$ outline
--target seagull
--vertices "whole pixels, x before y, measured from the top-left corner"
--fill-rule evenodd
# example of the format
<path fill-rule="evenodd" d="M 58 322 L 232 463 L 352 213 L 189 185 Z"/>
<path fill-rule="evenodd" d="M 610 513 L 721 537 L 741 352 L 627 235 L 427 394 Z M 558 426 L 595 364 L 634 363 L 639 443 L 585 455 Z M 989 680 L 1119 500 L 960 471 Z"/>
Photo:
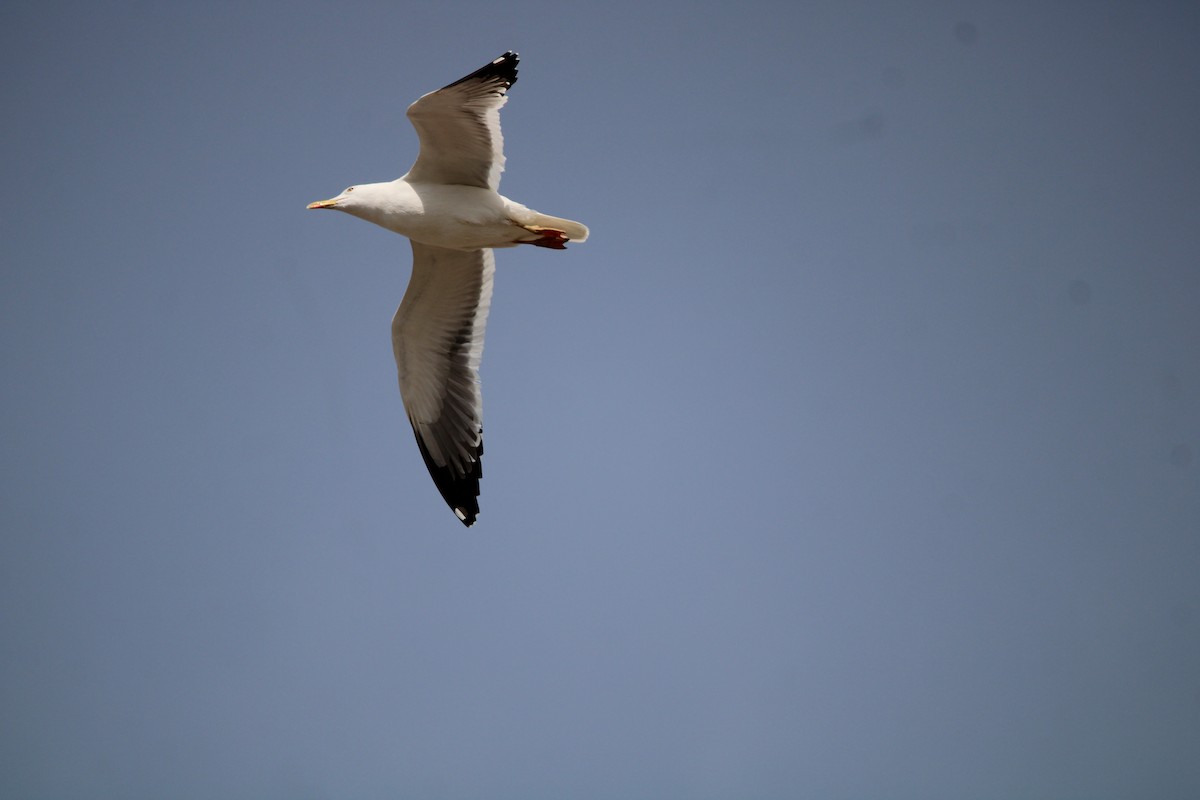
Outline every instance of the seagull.
<path fill-rule="evenodd" d="M 478 373 L 493 288 L 494 249 L 525 244 L 562 251 L 568 242 L 584 242 L 589 230 L 583 223 L 542 214 L 501 195 L 497 191 L 505 160 L 499 114 L 517 77 L 518 54 L 510 50 L 473 73 L 415 101 L 406 112 L 420 139 L 419 155 L 409 172 L 395 181 L 353 185 L 331 199 L 311 203 L 306 208 L 340 210 L 409 238 L 414 259 L 410 281 L 392 322 L 391 333 L 402 401 L 422 457 L 438 490 L 458 519 L 469 528 L 478 518 L 482 453 L 482 404 Z"/>

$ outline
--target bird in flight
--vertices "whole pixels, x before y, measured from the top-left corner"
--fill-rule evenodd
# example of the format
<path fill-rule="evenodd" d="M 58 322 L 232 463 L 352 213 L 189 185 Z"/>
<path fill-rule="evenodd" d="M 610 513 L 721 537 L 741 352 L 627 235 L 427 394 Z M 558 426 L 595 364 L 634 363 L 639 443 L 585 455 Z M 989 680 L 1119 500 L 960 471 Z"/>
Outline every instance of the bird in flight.
<path fill-rule="evenodd" d="M 414 264 L 409 284 L 392 322 L 392 339 L 402 401 L 424 461 L 442 497 L 464 525 L 471 526 L 478 516 L 482 453 L 482 404 L 478 372 L 493 287 L 494 248 L 524 244 L 562 250 L 568 241 L 584 242 L 589 228 L 578 222 L 542 214 L 497 193 L 504 160 L 499 112 L 517 78 L 518 54 L 510 50 L 471 74 L 415 101 L 406 112 L 420 139 L 419 155 L 408 173 L 395 181 L 353 185 L 331 199 L 311 203 L 307 208 L 340 210 L 410 238 Z"/>

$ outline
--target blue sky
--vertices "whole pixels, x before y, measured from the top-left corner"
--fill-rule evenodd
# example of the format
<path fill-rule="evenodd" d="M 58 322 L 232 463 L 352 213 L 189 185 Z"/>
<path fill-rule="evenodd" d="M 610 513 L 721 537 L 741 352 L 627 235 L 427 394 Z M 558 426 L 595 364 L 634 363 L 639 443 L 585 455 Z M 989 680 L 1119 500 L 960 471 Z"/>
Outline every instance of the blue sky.
<path fill-rule="evenodd" d="M 1200 13 L 1189 3 L 914 3 L 564 4 L 560 3 L 25 4 L 0 11 L 5 212 L 0 218 L 0 687 L 0 795 L 27 798 L 1055 798 L 1194 797 L 1200 790 L 1200 277 Z M 380 228 L 303 208 L 352 184 L 402 175 L 417 150 L 403 111 L 411 101 L 512 48 L 522 53 L 521 76 L 503 113 L 508 161 L 502 192 L 542 211 L 587 222 L 592 238 L 566 251 L 502 250 L 483 366 L 487 450 L 479 523 L 464 531 L 429 481 L 399 403 L 388 326 L 410 270 L 407 243 Z"/>

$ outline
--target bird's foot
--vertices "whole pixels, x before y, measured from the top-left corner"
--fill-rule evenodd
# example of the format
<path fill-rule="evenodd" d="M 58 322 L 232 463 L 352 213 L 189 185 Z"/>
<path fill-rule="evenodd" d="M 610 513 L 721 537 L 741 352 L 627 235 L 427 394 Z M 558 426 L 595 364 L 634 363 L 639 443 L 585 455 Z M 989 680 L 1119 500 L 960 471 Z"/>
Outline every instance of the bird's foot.
<path fill-rule="evenodd" d="M 566 242 L 570 240 L 563 231 L 555 229 L 532 225 L 523 227 L 530 232 L 539 235 L 537 239 L 530 241 L 522 242 L 539 247 L 562 250 L 566 250 Z"/>

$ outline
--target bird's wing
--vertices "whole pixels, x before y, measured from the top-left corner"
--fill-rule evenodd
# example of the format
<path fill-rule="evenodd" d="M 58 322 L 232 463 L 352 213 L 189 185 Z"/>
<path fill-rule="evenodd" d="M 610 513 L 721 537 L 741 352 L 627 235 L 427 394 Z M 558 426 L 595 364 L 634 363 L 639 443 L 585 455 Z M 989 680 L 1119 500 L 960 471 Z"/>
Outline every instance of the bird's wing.
<path fill-rule="evenodd" d="M 504 163 L 503 143 L 498 112 L 507 100 L 506 92 L 517 80 L 518 54 L 510 51 L 475 72 L 437 91 L 424 95 L 408 108 L 407 115 L 417 131 L 420 141 L 419 157 L 405 178 L 413 182 L 464 185 L 497 190 Z"/>
<path fill-rule="evenodd" d="M 412 242 L 413 264 L 411 280 L 392 322 L 392 337 L 402 399 L 422 455 L 434 481 L 446 502 L 465 525 L 471 526 L 477 514 L 482 452 L 482 404 L 478 372 L 483 349 L 485 328 L 493 290 L 494 259 L 492 250 L 458 251 Z"/>

